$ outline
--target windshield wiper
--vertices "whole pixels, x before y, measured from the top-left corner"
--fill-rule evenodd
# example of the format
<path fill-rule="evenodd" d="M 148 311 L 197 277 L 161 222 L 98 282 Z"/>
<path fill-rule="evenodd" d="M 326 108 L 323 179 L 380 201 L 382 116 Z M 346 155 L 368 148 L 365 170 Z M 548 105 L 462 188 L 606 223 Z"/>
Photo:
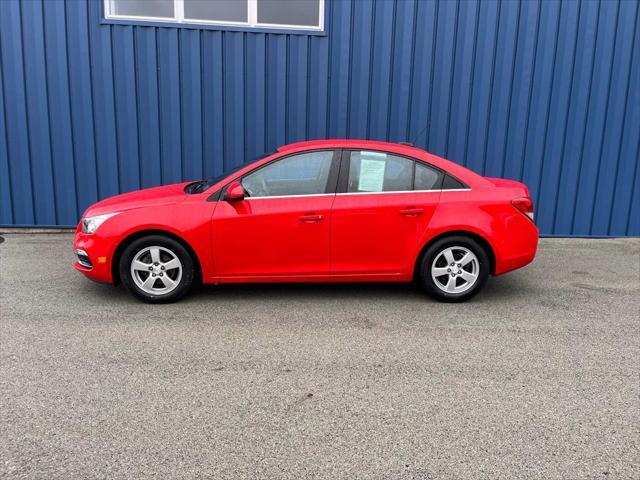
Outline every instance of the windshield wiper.
<path fill-rule="evenodd" d="M 187 185 L 184 190 L 186 194 L 197 194 L 202 192 L 207 189 L 211 185 L 209 180 L 202 180 L 194 182 Z"/>

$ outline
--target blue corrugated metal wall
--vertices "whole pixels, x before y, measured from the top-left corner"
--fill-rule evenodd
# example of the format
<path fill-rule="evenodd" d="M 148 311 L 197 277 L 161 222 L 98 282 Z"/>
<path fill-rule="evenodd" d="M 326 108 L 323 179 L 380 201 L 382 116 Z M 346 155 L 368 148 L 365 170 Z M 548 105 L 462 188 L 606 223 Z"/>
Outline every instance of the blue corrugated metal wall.
<path fill-rule="evenodd" d="M 336 137 L 407 140 L 486 175 L 520 179 L 529 185 L 537 206 L 538 222 L 543 233 L 562 235 L 640 235 L 640 52 L 639 5 L 637 1 L 446 1 L 424 0 L 331 1 L 327 7 L 327 36 L 312 36 L 101 24 L 101 2 L 89 0 L 4 0 L 0 2 L 0 225 L 74 225 L 85 207 L 99 199 L 125 191 L 219 174 L 282 144 L 305 139 Z"/>

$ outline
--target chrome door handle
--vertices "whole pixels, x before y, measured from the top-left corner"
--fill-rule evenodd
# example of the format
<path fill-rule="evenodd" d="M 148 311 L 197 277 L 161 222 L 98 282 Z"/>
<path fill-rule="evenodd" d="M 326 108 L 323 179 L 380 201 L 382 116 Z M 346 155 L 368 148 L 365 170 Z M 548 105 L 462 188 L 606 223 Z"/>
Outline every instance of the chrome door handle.
<path fill-rule="evenodd" d="M 301 216 L 300 215 L 299 219 L 301 222 L 310 223 L 318 222 L 323 220 L 323 215 L 315 214 L 306 214 Z"/>
<path fill-rule="evenodd" d="M 416 216 L 421 215 L 424 213 L 424 209 L 420 208 L 410 207 L 400 210 L 400 214 L 404 216 Z"/>

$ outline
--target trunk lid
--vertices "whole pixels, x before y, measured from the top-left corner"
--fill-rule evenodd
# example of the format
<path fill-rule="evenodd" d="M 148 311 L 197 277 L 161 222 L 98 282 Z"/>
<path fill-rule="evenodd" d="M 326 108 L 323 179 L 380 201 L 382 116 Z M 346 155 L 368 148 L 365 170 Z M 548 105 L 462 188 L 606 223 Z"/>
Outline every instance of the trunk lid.
<path fill-rule="evenodd" d="M 501 188 L 505 188 L 517 190 L 521 190 L 523 196 L 530 196 L 528 188 L 525 184 L 514 180 L 500 178 L 488 177 L 483 177 L 492 183 L 497 187 Z"/>

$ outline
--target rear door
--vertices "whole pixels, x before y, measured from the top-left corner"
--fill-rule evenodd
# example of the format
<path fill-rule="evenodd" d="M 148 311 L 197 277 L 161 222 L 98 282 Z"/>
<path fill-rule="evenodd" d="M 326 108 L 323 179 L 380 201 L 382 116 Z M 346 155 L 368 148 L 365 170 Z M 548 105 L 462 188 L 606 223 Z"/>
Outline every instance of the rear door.
<path fill-rule="evenodd" d="M 329 272 L 330 226 L 331 209 L 335 194 L 339 157 L 335 150 L 321 150 L 295 154 L 277 159 L 243 176 L 241 182 L 245 190 L 245 199 L 237 201 L 219 201 L 212 218 L 215 271 L 218 277 L 281 277 L 315 275 L 325 275 Z"/>
<path fill-rule="evenodd" d="M 331 245 L 332 249 L 331 270 L 332 275 L 405 275 L 413 265 L 415 253 L 439 201 L 443 175 L 441 171 L 422 162 L 406 157 L 379 151 L 359 150 L 345 150 L 343 154 L 338 189 L 332 211 Z"/>

